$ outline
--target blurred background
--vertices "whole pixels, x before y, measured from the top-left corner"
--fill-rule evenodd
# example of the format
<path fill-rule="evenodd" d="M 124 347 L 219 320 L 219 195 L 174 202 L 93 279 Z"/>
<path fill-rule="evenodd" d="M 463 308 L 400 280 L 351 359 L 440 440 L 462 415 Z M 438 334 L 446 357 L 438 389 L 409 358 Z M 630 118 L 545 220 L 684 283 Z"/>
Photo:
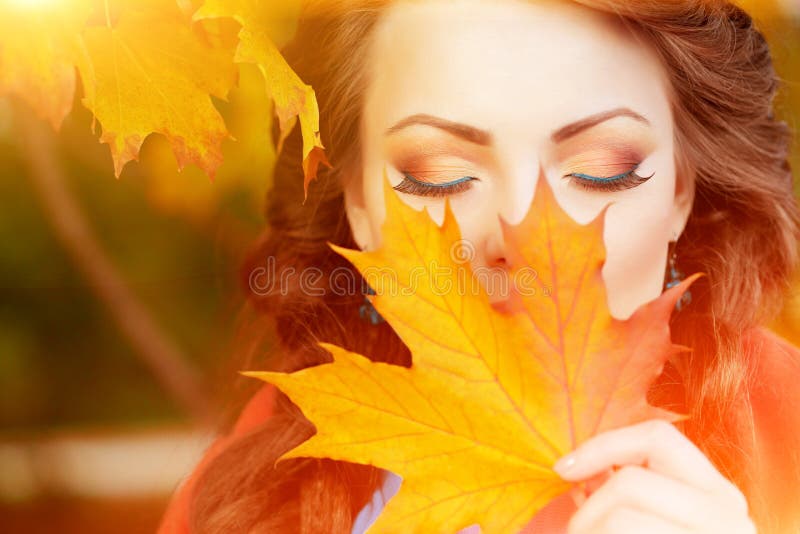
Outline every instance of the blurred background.
<path fill-rule="evenodd" d="M 264 223 L 261 212 L 274 158 L 270 107 L 260 91 L 258 74 L 240 65 L 240 83 L 227 102 L 215 101 L 236 141 L 225 141 L 224 162 L 213 182 L 193 165 L 179 173 L 167 142 L 157 134 L 146 139 L 139 162 L 129 164 L 116 180 L 109 151 L 92 132 L 92 117 L 77 99 L 58 135 L 14 99 L 0 97 L 0 511 L 0 533 L 154 532 L 170 494 L 199 458 L 212 437 L 213 414 L 225 405 L 237 368 L 230 358 L 236 316 L 243 303 L 238 288 L 238 264 Z M 751 6 L 770 40 L 784 87 L 776 106 L 778 114 L 797 130 L 800 126 L 800 0 L 787 0 L 781 4 L 753 1 Z M 782 335 L 800 345 L 800 275 L 783 313 L 771 327 Z M 800 144 L 794 144 L 793 167 L 800 170 Z"/>

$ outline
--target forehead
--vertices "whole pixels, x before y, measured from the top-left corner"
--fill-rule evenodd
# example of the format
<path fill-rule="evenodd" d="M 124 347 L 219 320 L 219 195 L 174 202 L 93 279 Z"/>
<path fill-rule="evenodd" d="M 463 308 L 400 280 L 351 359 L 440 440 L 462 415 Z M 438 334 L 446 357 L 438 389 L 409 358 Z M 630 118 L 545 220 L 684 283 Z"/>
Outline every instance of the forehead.
<path fill-rule="evenodd" d="M 656 126 L 668 127 L 670 113 L 664 74 L 653 51 L 610 16 L 566 1 L 512 0 L 426 0 L 420 1 L 400 1 L 388 9 L 376 29 L 369 59 L 370 81 L 365 100 L 365 117 L 369 135 L 415 113 L 429 113 L 490 130 L 499 137 L 506 135 L 531 143 L 564 124 L 598 112 L 627 106 L 644 115 Z"/>

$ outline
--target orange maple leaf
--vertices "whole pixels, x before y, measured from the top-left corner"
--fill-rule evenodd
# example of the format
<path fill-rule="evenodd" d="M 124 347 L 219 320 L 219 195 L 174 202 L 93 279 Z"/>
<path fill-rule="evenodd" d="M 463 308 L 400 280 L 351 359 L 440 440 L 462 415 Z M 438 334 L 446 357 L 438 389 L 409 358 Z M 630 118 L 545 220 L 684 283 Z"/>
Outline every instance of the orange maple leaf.
<path fill-rule="evenodd" d="M 230 50 L 210 46 L 197 36 L 176 3 L 167 2 L 139 1 L 126 4 L 115 24 L 85 27 L 82 36 L 82 51 L 77 64 L 85 90 L 84 104 L 102 125 L 101 142 L 109 144 L 117 177 L 129 161 L 138 159 L 143 141 L 152 133 L 160 133 L 169 141 L 180 169 L 190 163 L 196 164 L 212 179 L 222 161 L 222 142 L 230 135 L 212 100 L 211 95 L 224 100 L 235 81 L 236 73 Z"/>
<path fill-rule="evenodd" d="M 266 93 L 274 103 L 280 131 L 276 152 L 281 152 L 285 140 L 299 120 L 303 144 L 302 153 L 302 165 L 304 176 L 304 202 L 307 197 L 309 183 L 316 178 L 320 164 L 330 167 L 321 138 L 319 123 L 319 111 L 315 93 L 312 87 L 304 83 L 288 64 L 279 51 L 279 47 L 291 38 L 301 3 L 295 0 L 265 4 L 260 0 L 206 0 L 193 16 L 194 20 L 230 17 L 240 23 L 239 40 L 234 59 L 238 63 L 249 63 L 258 66 L 264 80 Z"/>
<path fill-rule="evenodd" d="M 602 238 L 603 212 L 589 225 L 580 226 L 561 210 L 545 180 L 540 178 L 530 211 L 518 226 L 502 225 L 511 250 L 516 292 L 524 311 L 504 314 L 493 309 L 482 285 L 467 287 L 475 273 L 452 248 L 462 238 L 448 201 L 441 228 L 424 212 L 407 207 L 384 180 L 387 217 L 382 228 L 383 245 L 370 253 L 331 246 L 352 262 L 377 292 L 371 301 L 413 353 L 411 368 L 377 362 L 327 343 L 320 344 L 332 353 L 334 361 L 291 373 L 267 372 L 245 373 L 277 385 L 316 427 L 316 434 L 279 458 L 323 457 L 380 467 L 403 477 L 401 489 L 388 503 L 369 532 L 454 532 L 476 523 L 487 533 L 517 533 L 548 502 L 571 487 L 550 468 L 556 460 L 596 433 L 653 418 L 675 421 L 685 417 L 647 404 L 646 391 L 671 355 L 686 348 L 671 344 L 668 319 L 679 297 L 699 275 L 695 275 L 639 309 L 625 322 L 610 317 L 600 270 L 605 256 Z M 516 274 L 536 272 L 524 287 Z"/>

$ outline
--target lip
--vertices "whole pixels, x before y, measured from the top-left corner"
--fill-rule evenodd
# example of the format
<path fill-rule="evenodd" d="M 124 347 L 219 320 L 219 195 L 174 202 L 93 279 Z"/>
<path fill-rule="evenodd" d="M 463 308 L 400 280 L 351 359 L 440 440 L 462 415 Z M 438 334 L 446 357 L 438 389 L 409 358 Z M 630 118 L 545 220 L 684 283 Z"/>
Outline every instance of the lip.
<path fill-rule="evenodd" d="M 508 314 L 518 313 L 523 310 L 522 301 L 517 292 L 512 289 L 509 297 L 502 300 L 499 300 L 491 303 L 492 308 L 499 313 Z"/>
<path fill-rule="evenodd" d="M 501 270 L 506 276 L 499 294 L 498 293 L 490 294 L 490 304 L 495 311 L 505 314 L 510 314 L 524 310 L 519 292 L 515 286 L 513 277 L 511 277 L 506 269 Z"/>
<path fill-rule="evenodd" d="M 509 299 L 500 301 L 492 302 L 491 305 L 494 310 L 500 313 L 508 314 L 512 313 L 512 309 L 513 307 Z"/>

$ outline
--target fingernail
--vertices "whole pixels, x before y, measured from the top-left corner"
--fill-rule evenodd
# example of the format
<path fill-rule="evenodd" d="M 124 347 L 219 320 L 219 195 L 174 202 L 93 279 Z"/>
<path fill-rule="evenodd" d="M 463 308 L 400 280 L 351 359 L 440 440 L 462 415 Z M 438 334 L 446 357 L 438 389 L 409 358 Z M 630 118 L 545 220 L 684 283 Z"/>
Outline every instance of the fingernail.
<path fill-rule="evenodd" d="M 561 458 L 553 465 L 553 469 L 562 477 L 566 475 L 573 469 L 577 462 L 577 457 L 575 453 L 569 453 Z"/>

